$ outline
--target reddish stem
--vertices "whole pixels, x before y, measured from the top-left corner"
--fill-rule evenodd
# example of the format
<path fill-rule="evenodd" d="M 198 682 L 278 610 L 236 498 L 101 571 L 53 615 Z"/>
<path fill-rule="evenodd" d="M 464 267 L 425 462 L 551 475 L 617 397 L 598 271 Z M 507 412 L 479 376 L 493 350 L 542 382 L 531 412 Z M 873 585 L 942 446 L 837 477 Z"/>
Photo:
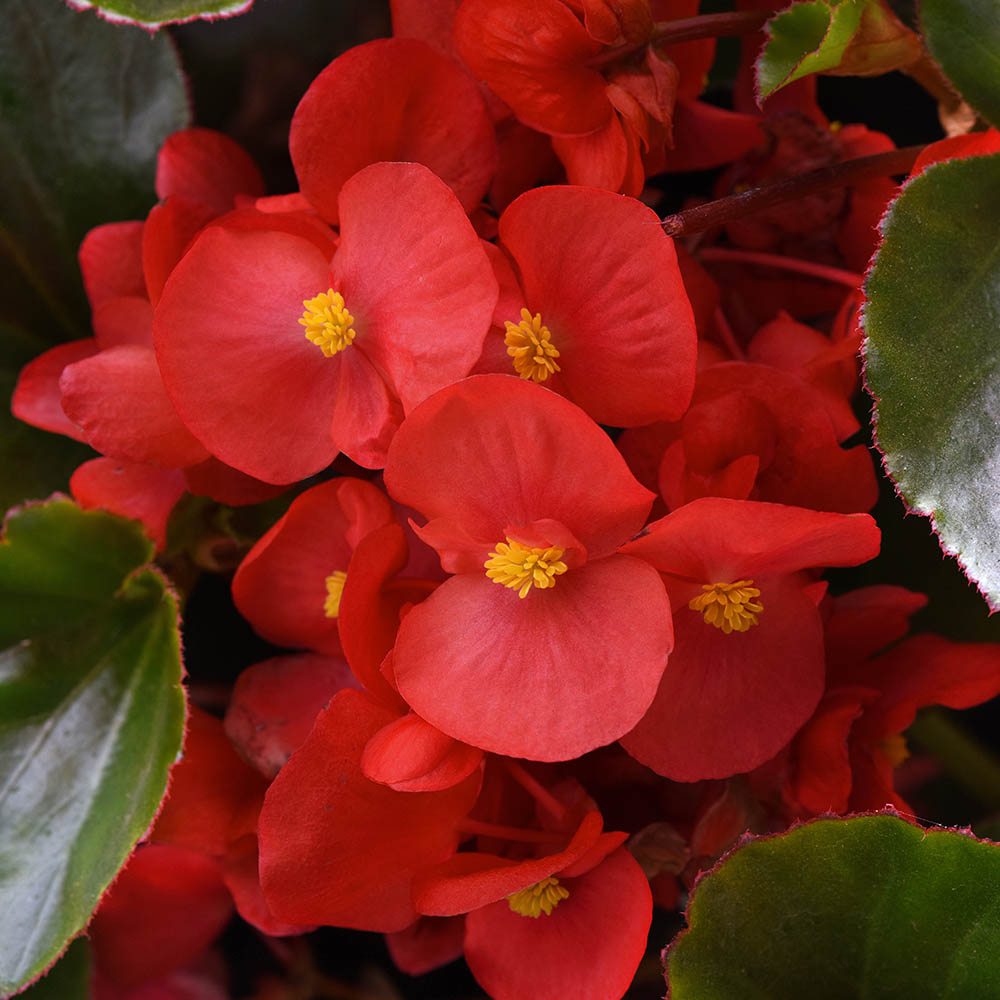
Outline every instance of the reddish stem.
<path fill-rule="evenodd" d="M 746 360 L 746 354 L 740 346 L 730 325 L 722 309 L 718 307 L 714 312 L 713 319 L 724 345 L 735 360 Z"/>
<path fill-rule="evenodd" d="M 563 822 L 566 817 L 566 807 L 557 799 L 521 765 L 507 758 L 504 763 L 511 777 L 519 784 L 544 808 L 558 821 Z"/>
<path fill-rule="evenodd" d="M 925 146 L 911 146 L 869 156 L 845 161 L 800 174 L 763 186 L 725 197 L 666 217 L 662 223 L 664 231 L 671 237 L 686 236 L 734 221 L 776 205 L 796 200 L 827 189 L 854 183 L 865 179 L 907 173 Z"/>
<path fill-rule="evenodd" d="M 761 28 L 772 15 L 765 11 L 735 11 L 676 19 L 656 23 L 648 40 L 605 50 L 589 61 L 590 66 L 597 68 L 622 60 L 644 49 L 650 44 L 671 45 L 694 40 L 751 34 Z"/>
<path fill-rule="evenodd" d="M 466 818 L 460 822 L 458 829 L 460 833 L 479 836 L 485 836 L 518 842 L 544 844 L 564 843 L 567 838 L 563 835 L 537 830 L 529 830 L 485 822 L 470 818 Z"/>
<path fill-rule="evenodd" d="M 702 261 L 727 263 L 731 262 L 761 265 L 812 276 L 847 286 L 854 289 L 859 288 L 863 280 L 863 275 L 835 267 L 775 254 L 718 247 L 710 247 L 700 251 L 699 256 Z"/>

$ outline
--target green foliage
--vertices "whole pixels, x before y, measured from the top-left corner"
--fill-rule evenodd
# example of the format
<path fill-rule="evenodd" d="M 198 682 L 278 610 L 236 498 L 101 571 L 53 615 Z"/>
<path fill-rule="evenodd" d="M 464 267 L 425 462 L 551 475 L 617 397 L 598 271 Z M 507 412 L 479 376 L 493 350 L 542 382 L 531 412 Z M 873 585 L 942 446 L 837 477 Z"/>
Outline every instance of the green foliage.
<path fill-rule="evenodd" d="M 756 64 L 756 81 L 760 99 L 766 98 L 782 87 L 805 76 L 837 67 L 860 24 L 866 0 L 809 0 L 796 3 L 770 20 L 767 25 L 769 37 Z"/>
<path fill-rule="evenodd" d="M 1000 126 L 1000 8 L 995 0 L 922 0 L 919 7 L 921 24 L 929 50 L 967 101 L 995 126 Z"/>
<path fill-rule="evenodd" d="M 1000 154 L 935 164 L 911 182 L 893 204 L 882 224 L 884 239 L 866 283 L 866 378 L 876 401 L 876 437 L 887 467 L 911 510 L 931 516 L 943 549 L 955 555 L 994 608 L 1000 605 L 1000 342 L 997 338 L 1000 315 Z"/>
<path fill-rule="evenodd" d="M 887 1000 L 954 1000 L 994 996 L 1000 977 L 1000 848 L 953 831 L 920 829 L 891 814 L 816 821 L 776 837 L 750 841 L 697 884 L 687 913 L 690 927 L 668 950 L 670 1000 L 843 1000 L 847 997 Z"/>
<path fill-rule="evenodd" d="M 135 524 L 102 512 L 84 512 L 67 500 L 25 507 L 9 516 L 0 550 L 0 797 L 0 905 L 5 929 L 0 938 L 0 994 L 4 995 L 40 975 L 85 924 L 101 896 L 153 818 L 165 790 L 168 770 L 181 748 L 185 712 L 176 602 L 159 573 L 148 565 L 153 547 Z"/>
<path fill-rule="evenodd" d="M 94 9 L 109 20 L 130 22 L 147 28 L 154 29 L 166 24 L 203 17 L 209 19 L 237 15 L 247 10 L 254 0 L 68 0 L 72 6 L 81 9 Z"/>
<path fill-rule="evenodd" d="M 18 1000 L 90 1000 L 89 980 L 90 970 L 90 955 L 86 940 L 78 937 L 46 975 L 20 995 Z"/>

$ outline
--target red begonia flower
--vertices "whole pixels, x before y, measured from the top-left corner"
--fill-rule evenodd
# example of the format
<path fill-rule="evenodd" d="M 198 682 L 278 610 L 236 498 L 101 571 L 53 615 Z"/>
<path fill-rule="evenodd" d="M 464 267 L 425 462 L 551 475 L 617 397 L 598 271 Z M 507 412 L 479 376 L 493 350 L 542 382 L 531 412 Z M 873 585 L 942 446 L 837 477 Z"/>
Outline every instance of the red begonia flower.
<path fill-rule="evenodd" d="M 618 426 L 635 426 L 661 419 L 678 419 L 688 404 L 694 380 L 697 334 L 671 240 L 661 232 L 656 214 L 637 201 L 591 188 L 551 187 L 532 190 L 511 203 L 499 221 L 499 238 L 518 270 L 524 302 L 519 314 L 505 315 L 507 358 L 504 368 L 568 396 L 598 422 Z"/>
<path fill-rule="evenodd" d="M 459 824 L 474 804 L 481 780 L 477 772 L 448 790 L 432 792 L 398 792 L 364 778 L 359 762 L 367 741 L 397 716 L 360 691 L 341 691 L 318 717 L 308 738 L 283 767 L 268 790 L 259 822 L 261 880 L 268 905 L 279 920 L 391 932 L 403 929 L 417 918 L 410 894 L 414 874 L 451 856 L 460 841 Z"/>
<path fill-rule="evenodd" d="M 264 779 L 239 756 L 225 734 L 222 721 L 190 705 L 182 759 L 173 766 L 166 797 L 148 838 L 154 843 L 166 843 L 215 856 L 225 855 L 230 843 L 253 827 L 266 785 Z"/>
<path fill-rule="evenodd" d="M 212 943 L 228 922 L 234 909 L 217 861 L 201 853 L 170 845 L 141 845 L 136 850 L 102 901 L 88 932 L 97 965 L 101 972 L 119 986 L 133 986 L 162 977 L 194 958 Z"/>
<path fill-rule="evenodd" d="M 166 544 L 167 523 L 170 513 L 185 491 L 185 481 L 182 473 L 175 469 L 163 469 L 150 465 L 116 461 L 109 458 L 99 457 L 84 463 L 75 470 L 70 481 L 70 492 L 83 509 L 101 508 L 121 516 L 139 520 L 156 545 L 157 551 L 162 551 Z"/>
<path fill-rule="evenodd" d="M 233 580 L 233 596 L 237 607 L 258 633 L 277 645 L 310 649 L 322 653 L 340 654 L 341 646 L 338 629 L 340 600 L 353 550 L 371 531 L 395 520 L 387 497 L 374 485 L 356 478 L 341 477 L 310 488 L 295 499 L 287 511 L 252 548 L 238 568 Z"/>
<path fill-rule="evenodd" d="M 181 196 L 174 196 L 157 205 L 150 211 L 143 229 L 142 257 L 147 293 L 150 301 L 154 306 L 158 303 L 167 278 L 201 229 L 219 215 L 213 207 L 197 201 L 191 201 Z"/>
<path fill-rule="evenodd" d="M 612 553 L 642 526 L 652 498 L 632 477 L 610 440 L 580 409 L 553 393 L 511 376 L 489 375 L 469 378 L 438 393 L 410 415 L 393 442 L 384 478 L 391 495 L 431 519 L 418 533 L 441 553 L 443 567 L 456 573 L 403 618 L 392 660 L 400 693 L 421 717 L 456 739 L 494 752 L 543 760 L 569 759 L 621 736 L 646 710 L 671 648 L 669 607 L 660 581 L 641 563 Z"/>
<path fill-rule="evenodd" d="M 581 1000 L 604 1000 L 624 995 L 643 955 L 652 914 L 652 900 L 648 882 L 637 862 L 621 847 L 599 865 L 576 878 L 559 878 L 559 888 L 568 893 L 550 912 L 533 919 L 514 911 L 506 899 L 471 912 L 466 918 L 465 955 L 471 971 L 482 987 L 496 1000 L 520 1000 L 529 996 L 538 1000 L 563 1000 L 567 982 L 573 982 L 573 995 Z"/>
<path fill-rule="evenodd" d="M 1000 152 L 1000 132 L 995 128 L 990 128 L 984 132 L 980 132 L 963 135 L 952 136 L 929 145 L 920 153 L 911 169 L 910 176 L 914 176 L 933 163 L 948 159 L 990 154 Z"/>
<path fill-rule="evenodd" d="M 123 297 L 146 297 L 146 287 L 142 264 L 143 223 L 139 221 L 128 221 L 100 225 L 89 231 L 81 243 L 78 257 L 86 293 L 92 309 L 96 309 L 109 299 Z"/>
<path fill-rule="evenodd" d="M 521 121 L 534 128 L 553 135 L 581 135 L 604 126 L 613 113 L 601 73 L 586 63 L 605 47 L 590 35 L 569 7 L 556 0 L 465 0 L 455 17 L 454 40 L 459 53 L 471 72 L 508 104 Z"/>
<path fill-rule="evenodd" d="M 879 532 L 870 516 L 823 513 L 774 504 L 707 498 L 693 501 L 652 525 L 645 535 L 623 546 L 621 551 L 646 559 L 662 573 L 674 606 L 675 649 L 651 707 L 639 724 L 621 742 L 628 752 L 660 774 L 682 782 L 722 777 L 752 769 L 775 755 L 810 716 L 823 693 L 825 668 L 822 623 L 802 570 L 813 567 L 855 565 L 878 554 Z"/>
<path fill-rule="evenodd" d="M 59 381 L 63 371 L 67 366 L 97 354 L 100 349 L 97 341 L 93 337 L 57 345 L 31 361 L 21 370 L 11 398 L 11 409 L 14 416 L 35 427 L 82 441 L 86 441 L 86 435 L 66 414 L 62 407 Z"/>
<path fill-rule="evenodd" d="M 341 239 L 332 266 L 312 242 L 289 233 L 211 227 L 204 231 L 170 276 L 154 320 L 154 340 L 165 384 L 184 422 L 216 457 L 268 483 L 292 482 L 323 469 L 341 449 L 360 464 L 379 467 L 402 414 L 433 391 L 468 372 L 479 355 L 498 291 L 489 264 L 461 207 L 445 185 L 419 164 L 377 163 L 356 174 L 340 191 Z"/>
<path fill-rule="evenodd" d="M 408 928 L 386 935 L 386 943 L 390 956 L 397 968 L 411 976 L 419 976 L 438 968 L 462 957 L 463 951 L 465 920 L 463 916 L 442 918 L 422 917 Z"/>
<path fill-rule="evenodd" d="M 317 715 L 340 690 L 359 686 L 347 663 L 340 657 L 305 653 L 266 660 L 248 667 L 237 679 L 224 720 L 225 733 L 242 755 L 268 779 L 272 779 L 291 755 L 305 740 L 311 730 Z"/>
<path fill-rule="evenodd" d="M 354 47 L 333 61 L 313 82 L 296 109 L 289 136 L 290 153 L 302 193 L 330 223 L 337 223 L 344 206 L 337 203 L 340 190 L 350 177 L 368 165 L 380 161 L 404 161 L 423 164 L 450 186 L 467 213 L 476 207 L 487 189 L 496 166 L 496 145 L 491 122 L 478 87 L 460 67 L 419 40 L 395 38 L 378 40 Z M 423 227 L 436 211 L 429 205 Z M 336 155 L 330 155 L 332 137 L 337 147 Z"/>

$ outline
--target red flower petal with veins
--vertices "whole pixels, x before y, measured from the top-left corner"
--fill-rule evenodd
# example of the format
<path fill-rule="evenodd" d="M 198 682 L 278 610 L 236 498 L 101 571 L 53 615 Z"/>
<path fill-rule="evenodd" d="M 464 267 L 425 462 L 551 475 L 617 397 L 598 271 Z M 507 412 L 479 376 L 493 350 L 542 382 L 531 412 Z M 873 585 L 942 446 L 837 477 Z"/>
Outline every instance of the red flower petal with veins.
<path fill-rule="evenodd" d="M 339 220 L 338 197 L 342 185 L 365 166 L 380 161 L 404 161 L 424 164 L 450 186 L 467 212 L 475 208 L 486 191 L 496 166 L 496 146 L 492 125 L 477 86 L 460 67 L 419 40 L 396 38 L 378 40 L 354 47 L 333 61 L 313 82 L 296 109 L 289 136 L 290 153 L 302 192 L 324 217 L 335 224 Z M 331 142 L 337 153 L 331 156 Z"/>

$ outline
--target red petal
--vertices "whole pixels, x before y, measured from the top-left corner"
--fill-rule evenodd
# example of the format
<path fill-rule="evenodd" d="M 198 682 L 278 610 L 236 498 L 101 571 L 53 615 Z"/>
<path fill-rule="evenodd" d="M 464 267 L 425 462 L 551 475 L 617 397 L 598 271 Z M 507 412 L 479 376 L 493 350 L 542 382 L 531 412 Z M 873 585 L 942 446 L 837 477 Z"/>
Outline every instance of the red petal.
<path fill-rule="evenodd" d="M 129 345 L 151 347 L 153 310 L 149 300 L 144 296 L 140 297 L 135 296 L 109 299 L 93 309 L 92 324 L 98 344 L 102 350 L 117 346 Z"/>
<path fill-rule="evenodd" d="M 414 874 L 449 857 L 459 844 L 458 823 L 469 812 L 478 792 L 478 775 L 444 791 L 412 794 L 394 791 L 365 779 L 358 764 L 365 744 L 396 715 L 360 692 L 342 691 L 319 716 L 312 733 L 277 775 L 267 794 L 260 818 L 261 879 L 268 904 L 279 919 L 370 930 L 399 931 L 417 919 L 409 894 Z"/>
<path fill-rule="evenodd" d="M 92 308 L 96 309 L 109 298 L 134 296 L 146 297 L 146 288 L 142 265 L 142 245 L 144 222 L 130 221 L 104 224 L 89 231 L 82 242 L 79 251 L 79 260 L 86 292 Z"/>
<path fill-rule="evenodd" d="M 179 196 L 175 196 L 151 209 L 144 228 L 142 248 L 143 264 L 147 293 L 154 306 L 158 303 L 164 286 L 172 271 L 201 229 L 216 217 L 217 213 L 214 209 L 202 203 Z"/>
<path fill-rule="evenodd" d="M 232 902 L 216 861 L 202 854 L 167 845 L 143 845 L 137 849 L 101 904 L 88 933 L 99 970 L 121 986 L 135 986 L 161 977 L 192 959 L 212 943 L 228 922 L 232 913 Z"/>
<path fill-rule="evenodd" d="M 254 546 L 239 567 L 233 581 L 233 597 L 241 613 L 262 636 L 278 645 L 307 648 L 337 655 L 341 650 L 337 618 L 326 617 L 324 607 L 327 596 L 326 578 L 337 571 L 346 573 L 355 547 L 371 531 L 394 520 L 388 500 L 378 488 L 362 480 L 345 477 L 327 481 L 300 494 L 285 513 Z"/>
<path fill-rule="evenodd" d="M 585 134 L 601 127 L 612 113 L 601 74 L 587 65 L 587 61 L 604 48 L 592 38 L 570 10 L 557 0 L 534 0 L 530 4 L 517 0 L 466 0 L 455 19 L 454 40 L 460 55 L 476 77 L 486 82 L 492 91 L 507 103 L 522 122 L 540 131 L 558 135 Z"/>
<path fill-rule="evenodd" d="M 449 579 L 403 619 L 394 652 L 395 677 L 401 694 L 419 715 L 454 738 L 500 754 L 539 760 L 568 760 L 618 738 L 636 723 L 650 704 L 672 644 L 669 605 L 657 575 L 637 561 L 610 557 L 567 572 L 551 590 L 532 592 L 524 599 L 482 575 L 466 574 Z"/>
<path fill-rule="evenodd" d="M 306 739 L 318 714 L 340 690 L 359 686 L 346 661 L 339 657 L 299 654 L 273 658 L 253 665 L 239 674 L 224 721 L 225 733 L 242 755 L 268 779 L 273 778 L 291 755 Z"/>
<path fill-rule="evenodd" d="M 289 137 L 290 153 L 303 194 L 329 222 L 338 222 L 337 196 L 346 180 L 367 165 L 381 161 L 405 161 L 425 164 L 453 189 L 465 210 L 472 211 L 485 193 L 496 165 L 496 145 L 490 120 L 476 84 L 457 65 L 418 40 L 394 38 L 378 40 L 356 46 L 337 58 L 315 79 L 296 109 Z M 336 145 L 336 155 L 330 156 L 331 142 Z"/>
<path fill-rule="evenodd" d="M 585 876 L 565 882 L 570 898 L 561 901 L 550 915 L 532 919 L 513 912 L 505 899 L 469 914 L 466 920 L 465 955 L 473 975 L 494 1000 L 564 1000 L 570 982 L 574 1000 L 606 1000 L 624 995 L 645 951 L 652 911 L 652 900 L 647 879 L 634 859 L 622 848 Z"/>
<path fill-rule="evenodd" d="M 158 154 L 156 180 L 157 196 L 162 200 L 177 195 L 207 204 L 218 215 L 232 208 L 237 194 L 255 197 L 265 194 L 264 181 L 250 156 L 235 142 L 220 132 L 203 128 L 190 128 L 173 133 L 167 138 Z"/>
<path fill-rule="evenodd" d="M 416 792 L 441 790 L 457 784 L 474 772 L 483 759 L 482 751 L 461 743 L 442 733 L 411 712 L 380 730 L 366 745 L 361 761 L 362 772 L 371 780 L 400 791 Z"/>
<path fill-rule="evenodd" d="M 86 441 L 86 435 L 66 414 L 62 406 L 62 396 L 59 384 L 60 377 L 67 366 L 97 354 L 99 349 L 95 339 L 90 338 L 58 345 L 50 349 L 27 364 L 21 371 L 11 399 L 11 409 L 14 416 L 30 425 L 49 431 L 67 436 L 79 441 Z"/>
<path fill-rule="evenodd" d="M 621 189 L 624 182 L 629 158 L 629 143 L 618 115 L 614 113 L 601 128 L 585 135 L 553 138 L 552 146 L 565 168 L 567 180 L 570 184 L 604 189 L 617 192 Z"/>
<path fill-rule="evenodd" d="M 697 333 L 671 240 L 660 230 L 658 216 L 640 203 L 605 191 L 551 186 L 530 191 L 510 205 L 500 220 L 500 241 L 517 262 L 529 310 L 540 313 L 558 351 L 566 393 L 598 422 L 619 426 L 635 426 L 661 419 L 678 419 L 687 407 L 694 384 Z"/>
<path fill-rule="evenodd" d="M 204 461 L 209 455 L 180 420 L 164 388 L 153 350 L 149 347 L 123 346 L 110 349 L 66 367 L 60 379 L 64 411 L 83 431 L 89 444 L 109 457 L 127 461 L 152 463 L 164 467 L 181 467 Z"/>
<path fill-rule="evenodd" d="M 760 127 L 761 116 L 734 112 L 698 101 L 680 99 L 675 106 L 672 124 L 673 128 L 674 148 L 667 153 L 666 169 L 671 172 L 683 172 L 709 169 L 733 162 L 765 142 L 765 136 Z"/>
<path fill-rule="evenodd" d="M 415 163 L 378 163 L 365 168 L 344 184 L 340 197 L 341 239 L 332 267 L 338 286 L 356 320 L 357 345 L 387 379 L 407 412 L 435 391 L 467 374 L 480 354 L 497 299 L 498 285 L 480 241 L 452 192 L 425 167 Z"/>
<path fill-rule="evenodd" d="M 161 469 L 151 465 L 116 461 L 112 459 L 101 457 L 86 462 L 77 468 L 70 481 L 70 490 L 74 498 L 83 509 L 101 508 L 122 516 L 139 520 L 160 551 L 165 547 L 167 524 L 170 513 L 185 491 L 184 476 L 177 469 Z"/>
<path fill-rule="evenodd" d="M 620 741 L 629 753 L 657 773 L 678 781 L 694 781 L 747 772 L 775 755 L 811 715 L 824 690 L 824 663 L 821 622 L 814 605 L 794 578 L 772 577 L 755 580 L 764 609 L 757 625 L 728 635 L 703 620 L 701 614 L 683 606 L 677 610 L 674 622 L 676 645 L 652 705 L 640 723 Z"/>
<path fill-rule="evenodd" d="M 462 957 L 465 922 L 463 916 L 442 918 L 423 917 L 406 929 L 386 935 L 386 944 L 394 964 L 402 971 L 411 976 L 422 975 Z"/>
<path fill-rule="evenodd" d="M 233 506 L 256 504 L 273 498 L 284 492 L 284 487 L 262 482 L 237 470 L 211 456 L 207 460 L 183 470 L 188 490 L 196 496 L 207 496 L 221 503 Z"/>
<path fill-rule="evenodd" d="M 585 546 L 591 559 L 601 558 L 642 527 L 653 496 L 636 482 L 608 436 L 578 408 L 559 396 L 525 380 L 500 374 L 470 377 L 435 394 L 408 417 L 393 441 L 385 473 L 386 486 L 392 496 L 431 519 L 441 517 L 460 523 L 471 536 L 493 544 L 504 539 L 507 526 L 551 518 L 560 522 Z"/>
<path fill-rule="evenodd" d="M 311 242 L 282 232 L 236 231 L 212 226 L 202 233 L 171 275 L 154 318 L 154 340 L 164 381 L 181 417 L 214 456 L 265 482 L 284 483 L 300 480 L 324 468 L 337 454 L 328 432 L 340 371 L 337 357 L 327 358 L 306 339 L 298 322 L 305 302 L 330 286 L 327 262 Z"/>

